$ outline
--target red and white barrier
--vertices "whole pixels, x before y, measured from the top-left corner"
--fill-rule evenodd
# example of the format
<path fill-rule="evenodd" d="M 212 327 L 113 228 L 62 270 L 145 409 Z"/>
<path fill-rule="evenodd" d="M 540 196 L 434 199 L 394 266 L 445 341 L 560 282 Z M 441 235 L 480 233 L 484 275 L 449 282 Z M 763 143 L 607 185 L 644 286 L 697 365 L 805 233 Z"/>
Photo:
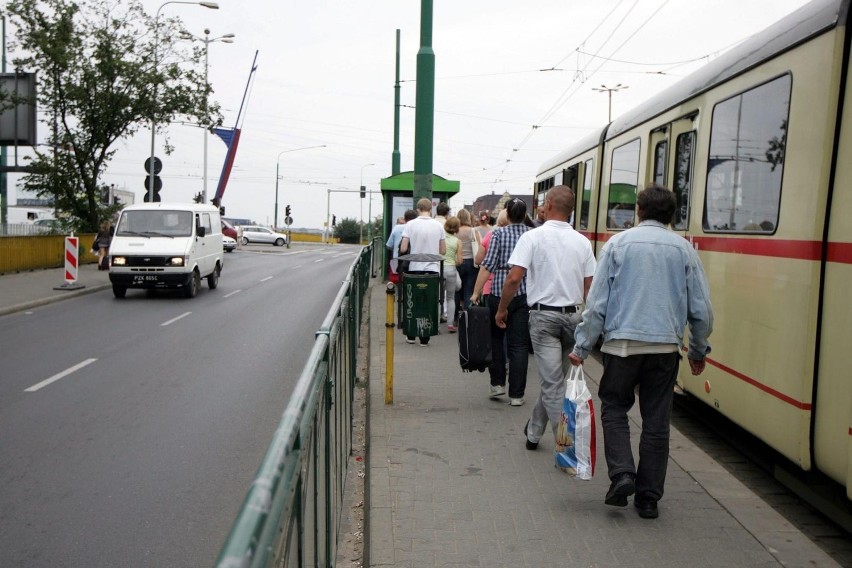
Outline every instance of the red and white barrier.
<path fill-rule="evenodd" d="M 65 279 L 67 284 L 71 285 L 77 282 L 78 274 L 78 270 L 79 238 L 72 235 L 65 237 Z"/>
<path fill-rule="evenodd" d="M 77 281 L 78 277 L 79 255 L 79 237 L 74 236 L 73 234 L 65 237 L 65 283 L 54 287 L 55 290 L 75 290 L 86 287 Z"/>

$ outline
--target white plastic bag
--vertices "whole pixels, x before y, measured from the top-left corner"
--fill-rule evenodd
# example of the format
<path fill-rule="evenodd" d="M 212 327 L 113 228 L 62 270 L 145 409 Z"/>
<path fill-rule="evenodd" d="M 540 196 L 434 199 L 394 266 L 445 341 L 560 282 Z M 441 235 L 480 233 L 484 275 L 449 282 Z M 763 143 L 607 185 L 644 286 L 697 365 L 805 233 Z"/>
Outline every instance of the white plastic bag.
<path fill-rule="evenodd" d="M 596 458 L 595 415 L 591 394 L 587 387 L 582 366 L 572 366 L 566 378 L 566 390 L 560 422 L 557 432 L 555 458 L 557 467 L 576 479 L 588 480 L 593 478 Z"/>

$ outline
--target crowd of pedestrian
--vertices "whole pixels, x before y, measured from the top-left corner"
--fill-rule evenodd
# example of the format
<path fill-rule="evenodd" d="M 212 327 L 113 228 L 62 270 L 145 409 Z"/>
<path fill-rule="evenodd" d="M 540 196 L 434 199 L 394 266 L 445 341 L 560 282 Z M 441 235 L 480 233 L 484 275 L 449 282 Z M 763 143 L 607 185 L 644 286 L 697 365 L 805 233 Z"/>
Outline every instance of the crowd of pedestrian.
<path fill-rule="evenodd" d="M 657 503 L 663 497 L 668 457 L 671 411 L 685 330 L 689 328 L 687 359 L 693 376 L 703 373 L 714 319 L 707 281 L 699 256 L 689 243 L 669 228 L 677 208 L 673 192 L 654 184 L 637 193 L 637 224 L 611 236 L 596 255 L 589 240 L 574 229 L 575 192 L 566 185 L 550 187 L 531 220 L 524 200 L 511 198 L 497 215 L 496 227 L 488 212 L 480 212 L 474 227 L 471 213 L 463 208 L 453 217 L 446 203 L 437 204 L 435 219 L 431 215 L 433 204 L 428 198 L 417 201 L 417 218 L 405 218 L 392 232 L 386 245 L 393 260 L 404 254 L 437 254 L 444 260 L 440 320 L 451 334 L 457 331 L 458 313 L 474 303 L 487 305 L 492 317 L 488 396 L 497 400 L 508 392 L 509 406 L 524 405 L 529 355 L 534 354 L 541 389 L 523 431 L 527 450 L 536 450 L 549 427 L 555 444 L 565 396 L 565 378 L 573 365 L 581 365 L 600 340 L 604 370 L 598 390 L 605 455 L 610 485 L 603 502 L 623 508 L 632 495 L 640 518 L 654 519 L 659 515 Z M 638 460 L 634 460 L 627 415 L 638 395 L 642 424 Z M 405 271 L 414 274 L 438 274 L 439 262 L 412 262 Z M 391 259 L 392 277 L 402 271 Z M 428 333 L 420 336 L 420 345 L 428 346 Z"/>

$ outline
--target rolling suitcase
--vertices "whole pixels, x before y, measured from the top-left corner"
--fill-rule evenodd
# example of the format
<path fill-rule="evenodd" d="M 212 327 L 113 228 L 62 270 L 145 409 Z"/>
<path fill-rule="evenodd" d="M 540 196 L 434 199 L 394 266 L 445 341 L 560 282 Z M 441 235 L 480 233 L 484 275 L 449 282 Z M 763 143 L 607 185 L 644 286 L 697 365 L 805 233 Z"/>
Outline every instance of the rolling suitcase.
<path fill-rule="evenodd" d="M 462 370 L 468 372 L 478 371 L 483 372 L 487 369 L 492 359 L 491 346 L 490 311 L 487 306 L 471 305 L 460 313 L 458 326 L 459 358 Z"/>

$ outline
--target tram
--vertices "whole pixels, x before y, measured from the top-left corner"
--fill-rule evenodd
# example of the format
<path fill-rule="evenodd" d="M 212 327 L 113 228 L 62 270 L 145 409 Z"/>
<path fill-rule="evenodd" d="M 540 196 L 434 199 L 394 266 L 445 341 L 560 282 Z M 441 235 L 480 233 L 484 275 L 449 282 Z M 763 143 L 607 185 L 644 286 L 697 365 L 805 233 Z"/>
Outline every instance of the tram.
<path fill-rule="evenodd" d="M 634 225 L 635 193 L 653 182 L 673 189 L 679 205 L 671 228 L 690 241 L 700 255 L 709 280 L 715 319 L 707 368 L 701 376 L 693 377 L 683 365 L 679 380 L 685 390 L 767 444 L 801 471 L 827 476 L 846 489 L 847 508 L 852 497 L 852 301 L 847 295 L 852 285 L 852 99 L 848 24 L 851 0 L 815 0 L 756 35 L 689 76 L 571 146 L 541 166 L 534 185 L 535 203 L 540 204 L 550 186 L 569 184 L 577 192 L 576 229 L 589 237 L 597 251 L 613 235 Z"/>

